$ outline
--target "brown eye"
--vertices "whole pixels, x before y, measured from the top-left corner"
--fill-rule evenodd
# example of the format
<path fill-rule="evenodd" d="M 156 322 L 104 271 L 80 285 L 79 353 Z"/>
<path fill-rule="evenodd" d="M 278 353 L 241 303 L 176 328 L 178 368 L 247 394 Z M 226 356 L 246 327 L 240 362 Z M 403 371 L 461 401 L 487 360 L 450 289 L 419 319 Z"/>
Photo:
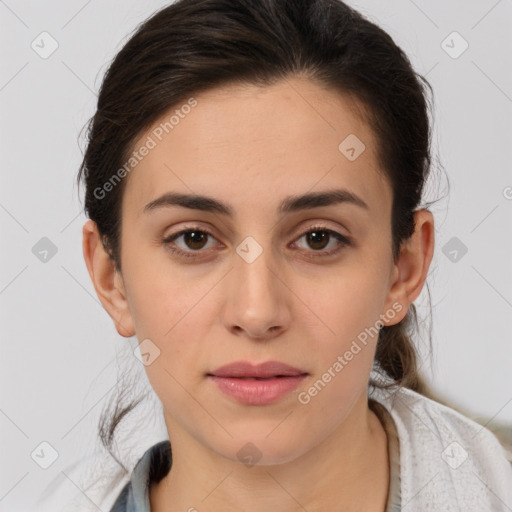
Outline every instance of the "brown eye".
<path fill-rule="evenodd" d="M 207 246 L 209 239 L 215 240 L 214 236 L 206 230 L 194 227 L 190 227 L 167 237 L 162 241 L 168 250 L 181 257 L 192 258 L 198 258 L 212 245 Z M 310 229 L 302 235 L 297 240 L 305 239 L 306 243 L 306 247 L 300 247 L 300 244 L 296 243 L 307 255 L 307 257 L 317 257 L 330 256 L 340 251 L 343 247 L 351 245 L 350 240 L 335 231 L 321 226 L 317 226 Z M 330 244 L 332 247 L 327 249 Z"/>
<path fill-rule="evenodd" d="M 188 248 L 196 250 L 203 248 L 209 235 L 207 233 L 200 231 L 188 231 L 183 234 L 183 239 Z"/>
<path fill-rule="evenodd" d="M 330 239 L 330 235 L 324 230 L 314 230 L 316 231 L 311 231 L 306 234 L 306 240 L 310 247 L 316 250 L 320 250 L 325 248 Z"/>
<path fill-rule="evenodd" d="M 350 240 L 339 233 L 321 226 L 317 226 L 310 229 L 301 236 L 297 240 L 305 239 L 306 247 L 301 247 L 310 253 L 319 252 L 318 256 L 327 256 L 335 254 L 345 246 L 350 245 Z M 324 250 L 330 245 L 332 245 L 330 249 Z"/>
<path fill-rule="evenodd" d="M 202 229 L 194 228 L 189 228 L 169 236 L 162 240 L 162 241 L 167 248 L 180 256 L 189 257 L 197 257 L 200 253 L 205 252 L 205 248 L 209 238 L 215 239 L 212 234 Z M 182 245 L 175 242 L 182 239 Z"/>

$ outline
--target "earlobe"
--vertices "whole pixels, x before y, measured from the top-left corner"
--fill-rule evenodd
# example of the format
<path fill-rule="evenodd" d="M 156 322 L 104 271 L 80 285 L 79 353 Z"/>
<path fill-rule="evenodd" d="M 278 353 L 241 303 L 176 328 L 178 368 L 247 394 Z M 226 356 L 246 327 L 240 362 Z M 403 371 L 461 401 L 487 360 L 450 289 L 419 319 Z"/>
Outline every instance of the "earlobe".
<path fill-rule="evenodd" d="M 389 325 L 397 323 L 405 316 L 410 306 L 420 294 L 424 286 L 434 251 L 434 221 L 432 213 L 426 209 L 416 210 L 414 215 L 415 221 L 415 230 L 412 236 L 403 242 L 399 258 L 394 267 L 388 301 L 391 305 L 398 301 L 402 306 L 402 313 L 393 320 Z"/>
<path fill-rule="evenodd" d="M 116 329 L 121 336 L 126 337 L 130 337 L 134 335 L 135 331 L 133 322 L 126 298 L 126 293 L 122 277 L 116 270 L 113 261 L 104 249 L 96 223 L 90 219 L 83 225 L 83 238 L 82 243 L 83 253 L 88 272 L 97 294 L 103 306 L 114 322 Z"/>

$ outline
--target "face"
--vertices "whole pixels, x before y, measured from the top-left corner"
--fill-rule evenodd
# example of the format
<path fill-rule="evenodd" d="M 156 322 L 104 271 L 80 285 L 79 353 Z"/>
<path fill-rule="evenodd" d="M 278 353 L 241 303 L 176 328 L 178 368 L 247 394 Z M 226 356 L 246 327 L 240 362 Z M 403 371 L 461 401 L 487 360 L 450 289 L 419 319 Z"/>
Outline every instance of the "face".
<path fill-rule="evenodd" d="M 397 323 L 407 311 L 397 311 L 389 292 L 395 269 L 391 253 L 391 187 L 379 167 L 373 133 L 354 108 L 353 100 L 298 77 L 269 87 L 226 87 L 196 95 L 193 108 L 175 107 L 138 138 L 134 148 L 153 146 L 128 175 L 123 198 L 121 242 L 122 286 L 126 300 L 125 325 L 131 325 L 150 362 L 145 368 L 150 382 L 163 405 L 171 439 L 191 439 L 228 459 L 237 460 L 239 450 L 249 441 L 262 453 L 260 463 L 277 464 L 295 459 L 337 432 L 365 400 L 379 325 Z M 296 387 L 271 403 L 247 404 L 223 392 L 208 374 L 229 363 L 242 360 L 257 364 L 270 360 L 283 362 L 307 374 Z M 205 209 L 197 203 L 186 206 L 162 202 L 144 207 L 167 193 L 207 196 L 226 208 Z M 299 196 L 341 191 L 356 201 L 292 201 Z M 161 127 L 178 109 L 179 113 L 167 133 Z"/>

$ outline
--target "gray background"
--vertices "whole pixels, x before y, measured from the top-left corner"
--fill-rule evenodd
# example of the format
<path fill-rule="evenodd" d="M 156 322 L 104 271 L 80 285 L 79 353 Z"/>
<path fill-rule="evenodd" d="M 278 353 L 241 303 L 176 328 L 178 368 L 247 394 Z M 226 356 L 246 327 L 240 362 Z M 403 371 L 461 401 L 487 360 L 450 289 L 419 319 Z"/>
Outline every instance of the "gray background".
<path fill-rule="evenodd" d="M 142 367 L 131 353 L 137 340 L 121 338 L 96 297 L 82 257 L 81 230 L 84 220 L 74 181 L 82 155 L 77 138 L 86 120 L 93 114 L 99 84 L 109 62 L 138 23 L 168 2 L 123 0 L 0 1 L 2 64 L 0 71 L 1 149 L 0 225 L 2 236 L 0 275 L 0 333 L 1 337 L 0 436 L 1 446 L 0 511 L 30 510 L 30 503 L 51 481 L 60 480 L 63 494 L 83 492 L 70 466 L 78 460 L 85 465 L 96 444 L 96 421 L 117 380 L 117 365 L 131 365 L 142 386 L 147 385 Z M 450 196 L 433 207 L 436 223 L 436 248 L 428 279 L 433 307 L 433 355 L 422 365 L 436 391 L 474 416 L 512 422 L 511 336 L 512 320 L 512 143 L 512 73 L 511 58 L 512 2 L 508 0 L 441 1 L 399 0 L 392 2 L 363 0 L 349 3 L 383 27 L 408 54 L 417 70 L 428 78 L 435 91 L 435 125 L 434 148 L 450 180 Z M 134 450 L 134 459 L 163 435 L 162 424 L 158 422 L 141 434 Z M 40 43 L 43 30 L 59 43 L 56 51 L 45 60 L 30 45 Z M 34 451 L 48 455 L 44 440 L 59 453 L 56 461 L 45 470 L 30 456 Z M 57 252 L 44 262 L 36 256 L 43 237 L 50 239 Z M 436 172 L 441 185 L 432 187 L 427 199 L 446 195 L 445 174 Z M 426 289 L 416 303 L 421 317 L 428 316 Z M 464 41 L 449 35 L 456 30 L 470 47 L 455 59 Z M 449 253 L 458 249 L 457 261 Z M 148 403 L 154 415 L 157 405 Z"/>

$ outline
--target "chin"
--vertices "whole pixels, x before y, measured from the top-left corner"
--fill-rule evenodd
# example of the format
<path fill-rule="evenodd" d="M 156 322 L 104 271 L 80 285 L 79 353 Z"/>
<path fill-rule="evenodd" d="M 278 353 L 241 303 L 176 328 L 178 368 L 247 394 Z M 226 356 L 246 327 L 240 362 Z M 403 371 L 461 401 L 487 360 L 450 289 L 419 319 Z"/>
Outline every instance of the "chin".
<path fill-rule="evenodd" d="M 220 455 L 232 461 L 248 467 L 259 466 L 270 466 L 284 464 L 291 462 L 303 454 L 305 448 L 299 439 L 295 439 L 289 436 L 284 436 L 286 439 L 276 434 L 274 438 L 267 437 L 268 433 L 260 434 L 257 436 L 249 436 L 251 435 L 236 437 L 228 441 L 227 445 L 210 447 Z M 301 448 L 300 452 L 298 449 L 299 445 Z"/>

